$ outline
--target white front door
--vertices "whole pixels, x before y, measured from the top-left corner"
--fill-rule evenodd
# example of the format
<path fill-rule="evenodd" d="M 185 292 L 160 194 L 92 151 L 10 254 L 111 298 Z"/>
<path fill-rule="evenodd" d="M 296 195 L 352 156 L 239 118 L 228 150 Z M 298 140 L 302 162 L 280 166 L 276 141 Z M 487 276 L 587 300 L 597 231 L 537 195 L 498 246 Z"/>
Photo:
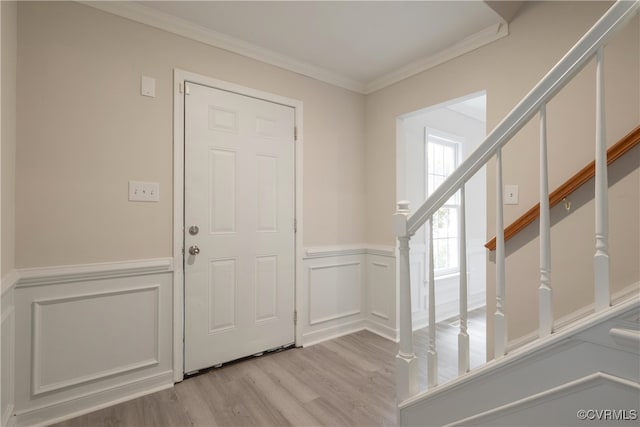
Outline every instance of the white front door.
<path fill-rule="evenodd" d="M 185 372 L 191 372 L 294 342 L 294 195 L 295 173 L 294 140 L 294 108 L 193 83 L 186 83 L 185 108 L 185 210 L 184 214 L 185 274 Z"/>

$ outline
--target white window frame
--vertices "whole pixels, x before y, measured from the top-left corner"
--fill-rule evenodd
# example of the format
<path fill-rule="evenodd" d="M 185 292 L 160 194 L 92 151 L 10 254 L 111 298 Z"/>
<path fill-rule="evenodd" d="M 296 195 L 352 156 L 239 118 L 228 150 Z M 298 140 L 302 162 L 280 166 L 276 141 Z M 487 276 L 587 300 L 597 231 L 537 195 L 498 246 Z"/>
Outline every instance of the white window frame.
<path fill-rule="evenodd" d="M 425 174 L 424 178 L 425 192 L 425 201 L 429 196 L 429 180 L 430 172 L 428 166 L 428 145 L 430 142 L 430 135 L 443 141 L 435 144 L 452 146 L 455 150 L 454 169 L 459 166 L 461 159 L 461 147 L 464 142 L 464 137 L 446 132 L 430 127 L 425 127 L 424 138 L 424 166 Z M 434 268 L 434 277 L 441 277 L 451 275 L 459 274 L 459 259 L 456 267 L 441 268 L 439 269 Z M 459 190 L 442 206 L 448 208 L 454 208 L 457 212 L 457 221 L 459 221 L 460 213 Z M 429 236 L 426 235 L 427 231 L 427 227 L 425 227 L 425 241 L 428 245 Z M 454 203 L 450 203 L 453 199 Z"/>

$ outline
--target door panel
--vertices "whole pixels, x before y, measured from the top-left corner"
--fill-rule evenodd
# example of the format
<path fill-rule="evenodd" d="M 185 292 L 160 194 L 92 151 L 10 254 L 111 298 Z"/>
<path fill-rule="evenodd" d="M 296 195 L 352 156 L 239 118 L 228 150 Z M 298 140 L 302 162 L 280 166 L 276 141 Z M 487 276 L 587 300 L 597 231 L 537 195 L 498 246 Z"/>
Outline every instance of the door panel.
<path fill-rule="evenodd" d="M 192 83 L 187 83 L 188 93 L 185 97 L 185 370 L 189 372 L 292 343 L 294 339 L 294 201 L 295 165 L 293 131 L 294 127 L 294 108 Z M 198 246 L 200 252 L 195 255 L 189 254 L 189 247 Z M 200 229 L 196 235 L 189 232 L 191 225 Z"/>

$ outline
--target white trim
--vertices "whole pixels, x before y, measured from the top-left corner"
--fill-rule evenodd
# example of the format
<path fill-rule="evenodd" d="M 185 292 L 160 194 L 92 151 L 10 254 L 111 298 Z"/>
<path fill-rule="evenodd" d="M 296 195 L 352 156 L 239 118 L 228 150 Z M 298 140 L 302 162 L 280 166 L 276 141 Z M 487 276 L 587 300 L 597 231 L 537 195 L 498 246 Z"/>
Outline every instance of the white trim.
<path fill-rule="evenodd" d="M 419 73 L 427 70 L 493 42 L 509 34 L 507 23 L 498 23 L 469 36 L 451 46 L 432 55 L 412 62 L 392 72 L 367 82 L 359 81 L 332 71 L 253 44 L 242 40 L 201 26 L 188 21 L 136 3 L 104 1 L 100 2 L 78 1 L 78 3 L 140 23 L 148 25 L 180 36 L 235 53 L 300 74 L 358 93 L 367 95 Z"/>
<path fill-rule="evenodd" d="M 341 324 L 310 332 L 304 333 L 304 347 L 308 347 L 314 345 L 346 335 L 361 331 L 365 329 L 365 319 L 358 319 L 351 322 Z"/>
<path fill-rule="evenodd" d="M 386 339 L 396 343 L 399 342 L 398 335 L 398 330 L 389 327 L 367 319 L 359 319 L 346 323 L 337 325 L 314 331 L 305 333 L 304 336 L 305 341 L 304 348 L 311 346 L 330 340 L 361 331 L 367 331 Z"/>
<path fill-rule="evenodd" d="M 579 41 L 565 55 L 491 132 L 485 139 L 407 220 L 407 232 L 413 234 L 443 205 L 458 191 L 460 187 L 481 169 L 495 153 L 499 155 L 502 147 L 510 142 L 515 134 L 526 125 L 539 110 L 541 106 L 549 100 L 577 74 L 616 31 L 633 18 L 640 7 L 640 1 L 617 1 L 609 9 Z"/>
<path fill-rule="evenodd" d="M 183 93 L 186 89 L 182 72 L 174 68 L 173 97 L 173 152 L 173 248 L 172 252 L 174 268 L 173 283 L 173 340 L 172 344 L 173 352 L 173 382 L 179 382 L 183 381 L 184 365 L 184 228 L 184 104 Z"/>
<path fill-rule="evenodd" d="M 16 284 L 17 288 L 32 286 L 37 286 L 58 284 L 89 280 L 95 280 L 173 272 L 173 262 L 171 258 L 159 258 L 157 259 L 146 259 L 130 261 L 123 261 L 87 264 L 32 268 L 22 269 L 18 270 L 19 278 Z"/>
<path fill-rule="evenodd" d="M 141 5 L 129 2 L 113 2 L 109 1 L 99 2 L 78 1 L 79 3 L 137 22 L 141 23 L 215 47 L 239 54 L 244 56 L 328 83 L 343 88 L 359 93 L 364 93 L 364 83 L 344 76 L 334 72 L 293 58 L 213 30 L 205 28 L 191 22 Z"/>
<path fill-rule="evenodd" d="M 365 254 L 365 249 L 364 245 L 355 244 L 357 245 L 324 246 L 320 247 L 309 247 L 305 249 L 305 255 L 304 259 L 309 259 L 331 257 L 345 256 L 354 255 L 360 255 Z"/>
<path fill-rule="evenodd" d="M 17 424 L 21 426 L 41 426 L 53 424 L 70 419 L 127 401 L 173 387 L 172 377 L 173 373 L 169 370 L 144 378 L 123 384 L 105 388 L 96 392 L 68 400 L 43 405 L 33 408 L 16 412 Z M 83 409 L 77 410 L 78 406 Z"/>
<path fill-rule="evenodd" d="M 640 331 L 636 330 L 619 328 L 613 328 L 609 330 L 609 334 L 613 341 L 618 345 L 622 347 L 626 347 L 636 351 L 640 346 Z"/>
<path fill-rule="evenodd" d="M 594 304 L 592 303 L 560 318 L 553 323 L 555 333 L 579 320 L 584 318 L 594 313 L 595 311 Z M 636 295 L 640 294 L 640 281 L 624 288 L 623 289 L 612 294 L 611 300 L 613 305 L 623 301 Z M 509 340 L 507 347 L 507 352 L 511 352 L 516 349 L 530 343 L 535 341 L 540 337 L 537 330 L 510 341 Z"/>
<path fill-rule="evenodd" d="M 148 286 L 127 288 L 104 292 L 87 293 L 62 297 L 36 300 L 32 302 L 32 358 L 32 393 L 35 397 L 40 394 L 106 378 L 132 371 L 158 365 L 160 357 L 159 330 L 161 320 L 160 297 L 160 284 L 156 284 Z M 91 299 L 116 295 L 144 292 L 153 291 L 154 295 L 156 317 L 155 322 L 154 353 L 153 358 L 139 361 L 126 365 L 70 379 L 47 385 L 42 385 L 41 370 L 41 355 L 40 346 L 42 333 L 40 328 L 42 315 L 41 310 L 42 306 L 86 299 Z"/>
<path fill-rule="evenodd" d="M 174 303 L 173 323 L 174 327 L 173 347 L 174 373 L 174 382 L 182 382 L 184 371 L 184 290 L 183 286 L 184 280 L 183 258 L 184 184 L 184 97 L 181 91 L 185 81 L 204 85 L 292 107 L 295 111 L 295 126 L 297 130 L 297 138 L 294 142 L 295 146 L 295 216 L 297 223 L 297 231 L 295 235 L 295 310 L 300 310 L 303 305 L 302 297 L 303 291 L 303 259 L 304 255 L 303 242 L 303 148 L 304 144 L 303 113 L 303 102 L 289 98 L 224 81 L 176 68 L 174 72 L 174 121 L 173 125 L 174 131 L 173 143 L 174 149 L 173 180 L 174 195 L 173 204 L 173 251 L 174 277 L 173 285 Z M 295 345 L 302 345 L 303 340 L 302 327 L 299 323 L 295 328 Z"/>
<path fill-rule="evenodd" d="M 368 331 L 398 344 L 399 340 L 399 330 L 392 328 L 369 319 L 366 321 L 364 329 Z"/>
<path fill-rule="evenodd" d="M 464 385 L 481 377 L 493 374 L 499 370 L 515 364 L 520 361 L 546 349 L 559 344 L 582 332 L 596 324 L 601 323 L 621 315 L 632 310 L 637 310 L 640 306 L 640 296 L 636 296 L 607 310 L 598 312 L 576 322 L 566 329 L 530 343 L 517 349 L 501 358 L 492 360 L 472 371 L 433 389 L 424 391 L 412 396 L 397 405 L 400 410 L 415 405 L 437 393 L 443 393 Z"/>
<path fill-rule="evenodd" d="M 588 389 L 601 384 L 609 382 L 615 383 L 636 390 L 640 391 L 640 385 L 632 381 L 602 372 L 597 372 L 592 374 L 530 396 L 466 418 L 453 422 L 447 426 L 483 425 L 487 422 L 480 422 L 484 418 L 495 416 L 507 412 L 517 408 L 525 408 L 534 406 L 556 398 L 560 395 L 572 394 L 582 390 Z"/>
<path fill-rule="evenodd" d="M 15 351 L 11 351 L 10 353 L 8 362 L 10 370 L 9 378 L 4 380 L 8 382 L 8 390 L 6 390 L 8 403 L 5 408 L 0 408 L 2 411 L 1 418 L 2 426 L 5 427 L 15 425 L 15 417 L 13 416 L 15 407 Z M 10 322 L 9 327 L 9 337 L 2 337 L 3 342 L 5 338 L 12 348 L 15 348 L 15 306 L 11 305 L 6 309 L 2 311 L 0 323 L 0 329 L 5 322 Z"/>
<path fill-rule="evenodd" d="M 16 270 L 12 270 L 6 275 L 1 279 L 1 296 L 3 296 L 6 292 L 15 288 L 20 278 L 20 273 Z"/>
<path fill-rule="evenodd" d="M 431 56 L 410 63 L 390 73 L 366 83 L 363 93 L 368 94 L 372 93 L 410 77 L 442 64 L 493 42 L 508 35 L 509 33 L 508 24 L 504 23 L 497 23 L 461 40 L 452 46 L 441 51 Z"/>
<path fill-rule="evenodd" d="M 309 325 L 312 326 L 322 323 L 324 323 L 335 320 L 358 315 L 361 314 L 361 310 L 357 309 L 359 310 L 353 310 L 348 312 L 340 313 L 334 315 L 312 320 L 309 321 Z"/>
<path fill-rule="evenodd" d="M 367 245 L 365 249 L 365 253 L 369 255 L 374 255 L 386 257 L 391 257 L 395 258 L 395 246 L 381 245 Z"/>
<path fill-rule="evenodd" d="M 310 259 L 332 257 L 355 255 L 362 255 L 366 254 L 390 257 L 395 257 L 395 246 L 359 244 L 354 244 L 352 245 L 340 245 L 332 246 L 310 247 L 305 248 L 305 254 L 304 259 Z"/>

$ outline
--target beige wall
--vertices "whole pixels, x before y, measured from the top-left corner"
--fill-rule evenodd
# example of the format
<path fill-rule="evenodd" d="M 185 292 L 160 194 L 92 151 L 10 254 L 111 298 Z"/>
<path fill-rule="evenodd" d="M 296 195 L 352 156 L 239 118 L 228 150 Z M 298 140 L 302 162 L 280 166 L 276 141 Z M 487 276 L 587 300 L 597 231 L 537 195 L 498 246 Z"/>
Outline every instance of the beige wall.
<path fill-rule="evenodd" d="M 172 70 L 180 68 L 304 101 L 305 117 L 304 213 L 305 246 L 357 243 L 394 244 L 389 222 L 395 206 L 395 120 L 399 115 L 482 90 L 488 90 L 488 130 L 493 128 L 606 9 L 606 2 L 529 2 L 510 26 L 511 36 L 365 97 L 315 80 L 74 3 L 23 3 L 18 6 L 19 75 L 16 222 L 17 229 L 16 266 L 27 267 L 171 256 L 172 109 Z M 586 188 L 572 197 L 573 209 L 567 216 L 560 208 L 554 210 L 553 259 L 554 309 L 558 317 L 585 305 L 592 299 L 593 203 Z M 550 187 L 554 188 L 593 158 L 594 68 L 591 64 L 549 105 Z M 612 170 L 611 208 L 612 276 L 614 291 L 639 280 L 639 181 L 638 149 Z M 638 19 L 612 41 L 606 52 L 607 69 L 608 139 L 611 144 L 640 122 L 639 33 Z M 508 313 L 511 339 L 535 328 L 537 273 L 529 260 L 537 258 L 537 233 L 533 226 L 508 245 Z M 537 200 L 537 126 L 531 123 L 505 149 L 504 183 L 520 185 L 520 205 L 505 208 L 506 222 L 516 218 Z M 127 203 L 127 180 L 160 181 L 162 200 L 159 204 Z M 139 79 L 142 74 L 157 78 L 157 99 L 139 96 Z M 494 173 L 488 168 L 488 234 L 494 235 Z M 488 285 L 489 312 L 493 311 L 493 264 L 489 263 Z"/>
<path fill-rule="evenodd" d="M 365 240 L 364 207 L 364 97 L 360 95 L 272 66 L 74 3 L 41 3 L 21 2 L 19 6 L 19 74 L 17 180 L 17 230 L 16 263 L 18 267 L 29 267 L 171 256 L 172 235 L 172 72 L 178 68 L 304 101 L 304 244 L 309 245 L 358 243 Z M 127 201 L 127 180 L 155 181 L 160 183 L 161 202 L 157 203 L 131 203 Z M 157 78 L 157 98 L 149 98 L 138 95 L 141 74 Z"/>
<path fill-rule="evenodd" d="M 2 22 L 1 27 L 1 55 L 1 75 L 2 79 L 1 104 L 1 133 L 1 168 L 2 172 L 1 181 L 1 203 L 2 207 L 1 218 L 1 252 L 2 256 L 0 277 L 4 276 L 14 268 L 15 262 L 15 253 L 14 249 L 15 239 L 15 177 L 16 171 L 15 167 L 16 145 L 16 75 L 17 53 L 17 4 L 14 2 L 0 1 Z"/>
<path fill-rule="evenodd" d="M 368 96 L 366 102 L 366 128 L 367 236 L 370 243 L 393 244 L 390 222 L 395 202 L 395 119 L 400 115 L 481 90 L 487 90 L 488 130 L 492 129 L 588 29 L 607 8 L 607 3 L 585 2 L 528 2 L 510 25 L 510 35 L 489 45 Z M 592 302 L 592 262 L 594 234 L 593 204 L 586 189 L 574 197 L 574 208 L 566 221 L 561 219 L 565 214 L 558 207 L 552 215 L 561 222 L 552 229 L 554 312 L 558 318 Z M 591 64 L 548 105 L 549 127 L 550 188 L 554 189 L 593 158 L 595 68 Z M 638 260 L 640 256 L 638 222 L 639 190 L 638 150 L 612 173 L 610 202 L 612 207 L 611 228 L 612 281 L 614 291 L 639 281 Z M 640 123 L 639 99 L 638 18 L 614 39 L 606 50 L 607 134 L 609 145 Z M 537 232 L 534 224 L 515 241 L 508 244 L 507 273 L 507 311 L 510 339 L 534 330 L 537 321 L 536 264 L 529 261 L 538 258 Z M 530 123 L 504 150 L 504 183 L 520 185 L 520 205 L 505 207 L 505 222 L 509 223 L 527 210 L 538 200 L 537 123 Z M 495 229 L 495 168 L 490 164 L 487 172 L 488 192 L 488 233 L 493 236 Z M 494 312 L 494 268 L 492 262 L 488 266 L 488 311 Z"/>

